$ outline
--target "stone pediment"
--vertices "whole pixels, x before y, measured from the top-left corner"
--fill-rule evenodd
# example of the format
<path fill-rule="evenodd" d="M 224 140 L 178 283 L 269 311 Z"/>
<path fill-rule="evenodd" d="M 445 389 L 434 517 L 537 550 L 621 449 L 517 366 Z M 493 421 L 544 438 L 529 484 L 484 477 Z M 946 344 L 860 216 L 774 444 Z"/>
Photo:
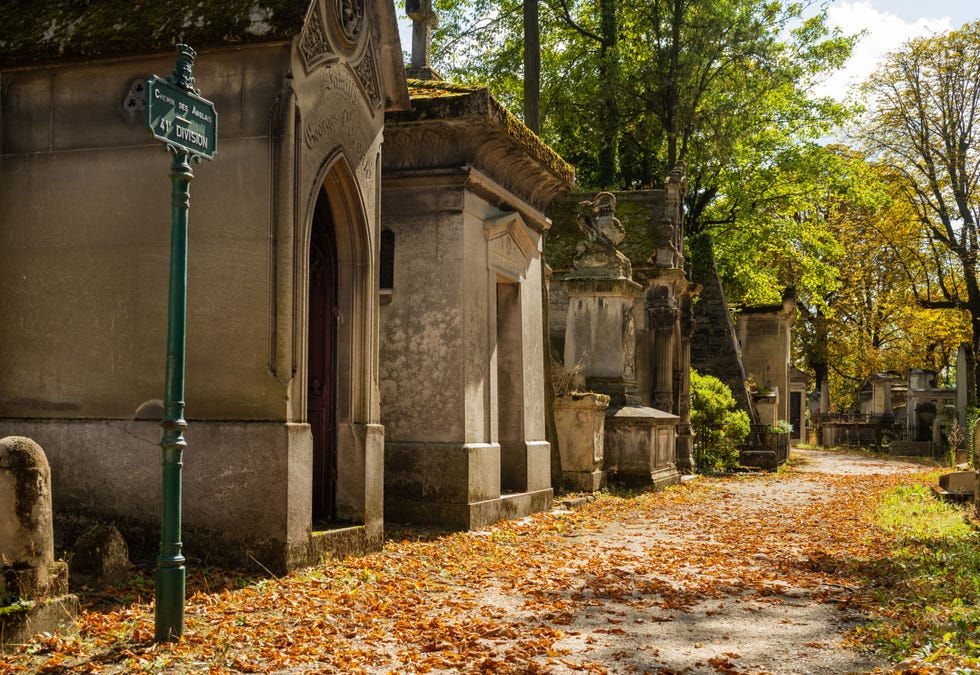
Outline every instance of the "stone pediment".
<path fill-rule="evenodd" d="M 485 233 L 488 243 L 489 264 L 492 268 L 516 278 L 523 278 L 537 251 L 537 247 L 529 235 L 525 223 L 519 214 L 513 213 L 488 222 L 485 226 Z"/>
<path fill-rule="evenodd" d="M 475 168 L 518 198 L 543 212 L 554 199 L 566 193 L 574 183 L 574 169 L 490 95 L 487 89 L 437 82 L 410 80 L 409 85 L 413 105 L 409 111 L 390 113 L 386 116 L 385 150 L 382 154 L 383 169 L 388 172 L 434 171 L 461 168 Z"/>

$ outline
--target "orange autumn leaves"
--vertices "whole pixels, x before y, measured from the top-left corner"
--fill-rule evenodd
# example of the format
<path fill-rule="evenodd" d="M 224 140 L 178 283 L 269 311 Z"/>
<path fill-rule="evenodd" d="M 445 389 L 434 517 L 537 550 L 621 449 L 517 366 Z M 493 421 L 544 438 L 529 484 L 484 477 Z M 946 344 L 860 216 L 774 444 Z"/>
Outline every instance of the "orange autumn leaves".
<path fill-rule="evenodd" d="M 388 673 L 463 672 L 472 673 L 671 672 L 672 666 L 655 644 L 643 645 L 643 666 L 628 647 L 637 625 L 668 624 L 707 599 L 717 602 L 706 616 L 725 615 L 731 603 L 752 601 L 770 604 L 801 596 L 846 605 L 853 595 L 847 574 L 849 561 L 882 554 L 883 537 L 868 520 L 876 494 L 901 480 L 895 477 L 801 475 L 702 480 L 688 486 L 626 498 L 604 495 L 577 511 L 541 514 L 476 533 L 459 533 L 427 539 L 410 529 L 396 533 L 381 552 L 298 571 L 282 579 L 243 580 L 244 588 L 208 591 L 207 577 L 192 570 L 192 585 L 201 588 L 188 597 L 185 638 L 176 645 L 153 645 L 152 587 L 141 588 L 142 601 L 127 602 L 110 611 L 86 610 L 80 619 L 78 637 L 42 638 L 0 664 L 0 672 L 187 672 Z M 754 672 L 737 651 L 711 652 L 711 646 L 700 642 L 701 668 L 720 673 Z M 809 649 L 825 649 L 823 642 L 813 642 Z M 771 489 L 789 481 L 793 489 Z"/>

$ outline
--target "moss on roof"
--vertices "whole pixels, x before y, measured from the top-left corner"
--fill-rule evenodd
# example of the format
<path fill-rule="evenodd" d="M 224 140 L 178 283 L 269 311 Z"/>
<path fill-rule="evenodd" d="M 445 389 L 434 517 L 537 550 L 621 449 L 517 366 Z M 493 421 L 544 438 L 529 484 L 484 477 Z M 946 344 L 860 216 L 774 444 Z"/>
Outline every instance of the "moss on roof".
<path fill-rule="evenodd" d="M 484 87 L 440 81 L 408 79 L 407 83 L 412 104 L 411 110 L 399 113 L 394 118 L 399 122 L 420 121 L 426 119 L 448 119 L 478 115 L 484 115 L 496 123 L 502 132 L 508 136 L 528 154 L 547 167 L 552 174 L 570 186 L 574 184 L 574 167 L 566 161 L 520 120 L 489 94 L 489 90 Z"/>
<path fill-rule="evenodd" d="M 196 47 L 213 44 L 258 42 L 291 38 L 301 29 L 310 0 L 4 0 L 0 5 L 0 66 L 18 66 L 64 58 L 119 55 L 163 50 L 181 41 Z"/>

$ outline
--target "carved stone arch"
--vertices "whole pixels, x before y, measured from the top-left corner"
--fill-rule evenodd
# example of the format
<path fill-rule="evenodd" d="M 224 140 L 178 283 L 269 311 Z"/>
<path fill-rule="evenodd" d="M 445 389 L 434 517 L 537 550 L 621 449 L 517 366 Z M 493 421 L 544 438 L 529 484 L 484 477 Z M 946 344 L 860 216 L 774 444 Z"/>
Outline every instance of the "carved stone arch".
<path fill-rule="evenodd" d="M 326 200 L 334 226 L 338 271 L 337 292 L 338 330 L 337 341 L 338 379 L 337 416 L 338 423 L 363 423 L 370 418 L 370 385 L 371 361 L 374 357 L 370 339 L 375 252 L 367 216 L 360 193 L 354 170 L 339 147 L 324 159 L 308 194 L 303 215 L 298 229 L 296 257 L 297 265 L 297 320 L 296 332 L 301 364 L 305 364 L 305 346 L 303 341 L 307 328 L 307 318 L 302 310 L 306 305 L 306 290 L 309 280 L 308 258 L 314 213 L 318 199 Z M 305 396 L 305 368 L 302 368 L 296 393 Z M 299 411 L 305 408 L 304 400 L 297 403 Z"/>
<path fill-rule="evenodd" d="M 365 496 L 366 427 L 373 424 L 377 406 L 375 381 L 377 370 L 376 263 L 371 224 L 354 170 L 341 150 L 336 147 L 321 163 L 306 191 L 296 224 L 294 288 L 295 292 L 294 331 L 298 370 L 291 389 L 296 411 L 306 411 L 309 382 L 309 346 L 307 342 L 309 324 L 310 242 L 317 210 L 327 214 L 332 223 L 336 257 L 335 325 L 333 331 L 334 359 L 334 405 L 336 461 L 335 517 L 341 521 L 366 522 L 369 509 Z"/>

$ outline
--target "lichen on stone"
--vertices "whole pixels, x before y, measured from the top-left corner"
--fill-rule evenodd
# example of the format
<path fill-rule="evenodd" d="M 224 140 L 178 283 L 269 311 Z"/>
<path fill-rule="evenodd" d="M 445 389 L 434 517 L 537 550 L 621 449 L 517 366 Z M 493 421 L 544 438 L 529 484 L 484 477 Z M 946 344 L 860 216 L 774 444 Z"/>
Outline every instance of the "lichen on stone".
<path fill-rule="evenodd" d="M 494 98 L 486 87 L 440 81 L 408 79 L 407 83 L 416 116 L 419 112 L 417 106 L 424 107 L 430 104 L 434 109 L 426 111 L 425 118 L 461 116 L 472 114 L 483 114 L 508 137 L 525 152 L 547 168 L 554 176 L 569 186 L 574 184 L 574 168 L 502 104 Z M 400 118 L 408 120 L 408 115 Z"/>

